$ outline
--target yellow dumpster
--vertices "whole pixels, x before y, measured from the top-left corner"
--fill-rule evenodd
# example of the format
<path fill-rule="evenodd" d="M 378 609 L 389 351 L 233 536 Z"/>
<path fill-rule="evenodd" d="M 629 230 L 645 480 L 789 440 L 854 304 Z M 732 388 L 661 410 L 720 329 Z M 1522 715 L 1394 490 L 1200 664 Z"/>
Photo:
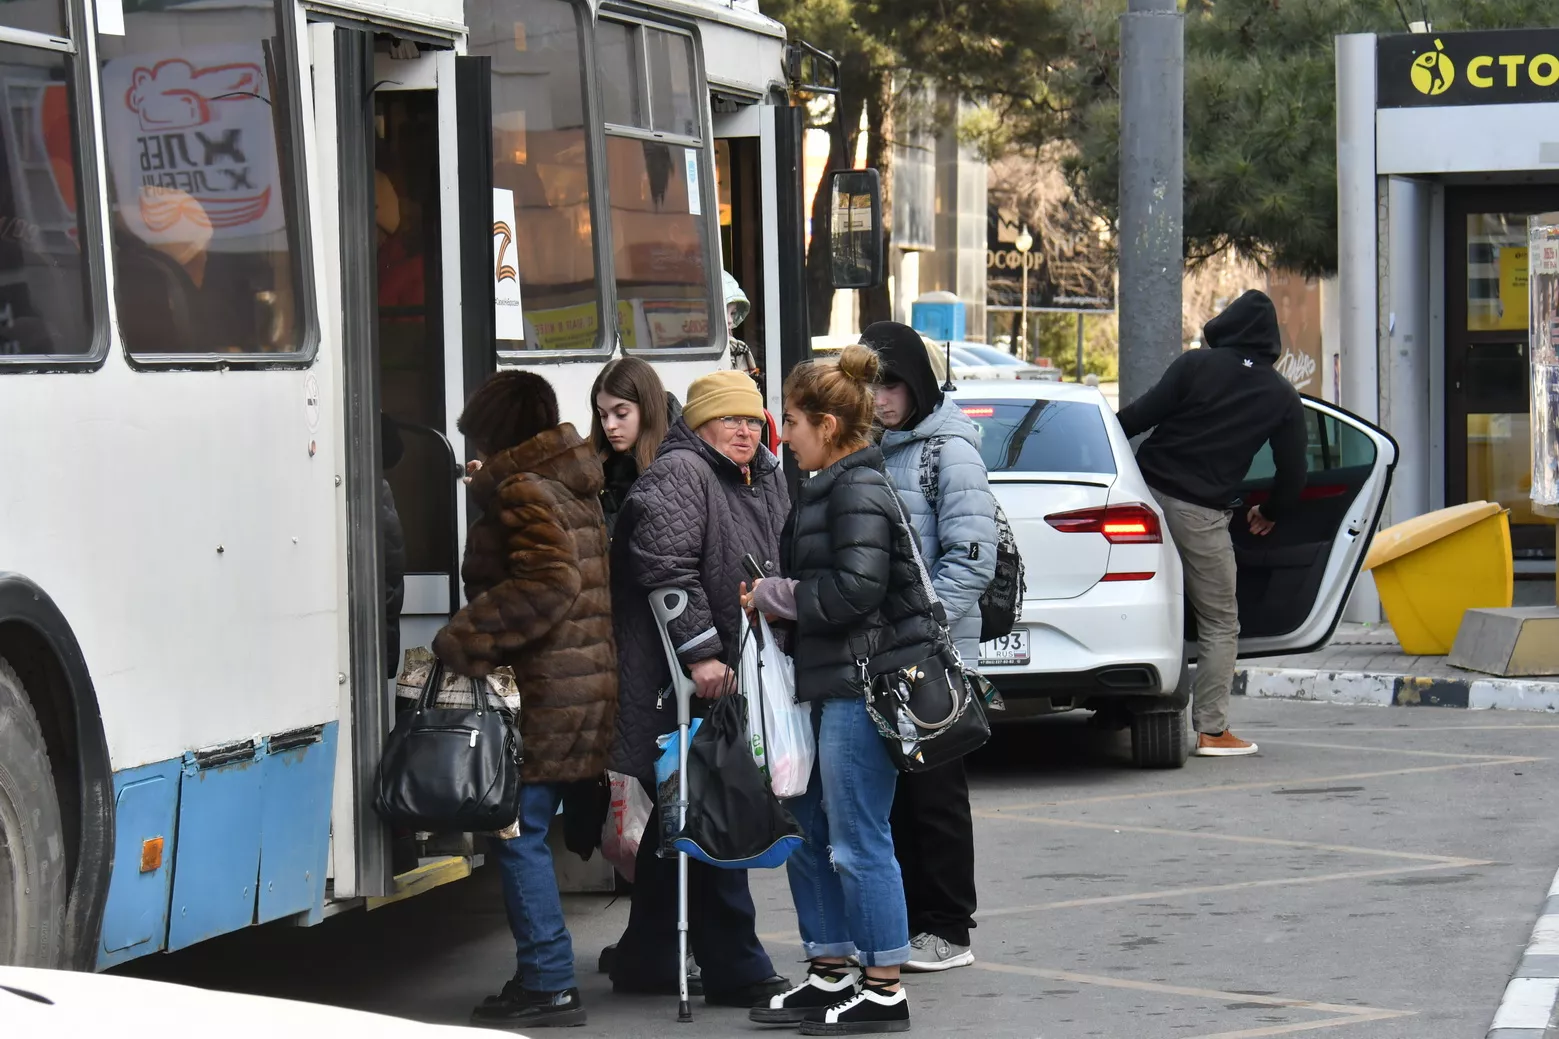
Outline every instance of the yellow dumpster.
<path fill-rule="evenodd" d="M 1372 572 L 1384 611 L 1407 655 L 1448 655 L 1467 609 L 1509 607 L 1513 597 L 1513 564 L 1508 511 L 1499 504 L 1480 500 L 1415 517 L 1377 533 L 1362 566 Z"/>

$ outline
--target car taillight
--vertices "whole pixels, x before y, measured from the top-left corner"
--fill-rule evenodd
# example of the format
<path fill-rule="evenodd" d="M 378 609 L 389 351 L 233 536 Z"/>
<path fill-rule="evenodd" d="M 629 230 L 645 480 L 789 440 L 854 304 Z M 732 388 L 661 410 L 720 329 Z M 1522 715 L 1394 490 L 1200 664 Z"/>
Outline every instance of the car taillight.
<path fill-rule="evenodd" d="M 1161 525 L 1157 514 L 1143 503 L 1091 508 L 1046 516 L 1046 522 L 1062 533 L 1100 533 L 1112 544 L 1162 543 Z"/>

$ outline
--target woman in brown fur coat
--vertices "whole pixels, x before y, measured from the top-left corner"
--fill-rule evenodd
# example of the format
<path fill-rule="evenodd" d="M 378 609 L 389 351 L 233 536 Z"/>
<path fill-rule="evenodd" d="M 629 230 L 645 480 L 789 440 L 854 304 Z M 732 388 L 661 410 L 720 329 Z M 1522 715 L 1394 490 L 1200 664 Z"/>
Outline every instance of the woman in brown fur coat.
<path fill-rule="evenodd" d="M 604 480 L 598 453 L 567 424 L 559 425 L 556 395 L 544 378 L 528 371 L 498 372 L 471 397 L 458 426 L 484 461 L 469 482 L 471 495 L 481 514 L 470 526 L 463 569 L 468 603 L 436 637 L 433 650 L 451 671 L 479 677 L 504 664 L 513 668 L 521 694 L 520 728 L 525 758 L 518 838 L 489 840 L 489 850 L 500 868 L 507 911 L 516 942 L 518 967 L 515 977 L 473 1012 L 474 1023 L 514 1027 L 585 1023 L 574 973 L 572 943 L 564 919 L 546 834 L 568 783 L 601 775 L 615 728 L 617 673 L 607 566 L 607 537 L 599 499 Z"/>

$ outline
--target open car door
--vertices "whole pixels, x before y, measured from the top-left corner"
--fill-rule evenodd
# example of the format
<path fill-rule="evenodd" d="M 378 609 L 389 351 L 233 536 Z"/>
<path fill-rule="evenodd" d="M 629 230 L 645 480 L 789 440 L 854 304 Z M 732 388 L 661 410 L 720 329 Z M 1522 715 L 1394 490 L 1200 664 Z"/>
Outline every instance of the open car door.
<path fill-rule="evenodd" d="M 1244 516 L 1249 506 L 1269 498 L 1275 472 L 1270 445 L 1262 447 L 1240 487 L 1245 504 L 1234 516 L 1230 527 L 1238 566 L 1237 593 L 1241 631 L 1238 655 L 1246 657 L 1310 651 L 1326 643 L 1337 626 L 1382 513 L 1399 452 L 1395 440 L 1383 430 L 1334 405 L 1305 396 L 1307 481 L 1300 504 L 1265 536 L 1252 535 Z"/>

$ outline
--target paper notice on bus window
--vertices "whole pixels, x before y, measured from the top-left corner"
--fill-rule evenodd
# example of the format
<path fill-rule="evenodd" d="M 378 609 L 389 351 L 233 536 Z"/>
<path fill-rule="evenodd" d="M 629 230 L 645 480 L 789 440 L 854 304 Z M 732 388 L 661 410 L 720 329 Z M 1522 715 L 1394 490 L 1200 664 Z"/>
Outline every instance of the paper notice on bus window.
<path fill-rule="evenodd" d="M 123 4 L 122 0 L 97 0 L 95 5 L 96 19 L 96 29 L 99 34 L 106 35 L 125 36 L 125 28 Z"/>
<path fill-rule="evenodd" d="M 524 318 L 517 264 L 515 205 L 513 190 L 496 188 L 493 191 L 493 228 L 495 325 L 495 338 L 501 341 L 523 341 L 525 337 Z"/>
<path fill-rule="evenodd" d="M 287 230 L 270 90 L 269 58 L 259 43 L 187 46 L 111 59 L 102 68 L 105 144 L 117 215 L 137 238 L 151 245 L 202 246 L 210 253 L 251 253 L 258 249 L 281 249 L 278 239 L 267 238 Z"/>
<path fill-rule="evenodd" d="M 702 215 L 701 196 L 700 192 L 698 154 L 695 148 L 685 148 L 686 176 L 689 204 L 689 213 L 693 215 Z"/>

